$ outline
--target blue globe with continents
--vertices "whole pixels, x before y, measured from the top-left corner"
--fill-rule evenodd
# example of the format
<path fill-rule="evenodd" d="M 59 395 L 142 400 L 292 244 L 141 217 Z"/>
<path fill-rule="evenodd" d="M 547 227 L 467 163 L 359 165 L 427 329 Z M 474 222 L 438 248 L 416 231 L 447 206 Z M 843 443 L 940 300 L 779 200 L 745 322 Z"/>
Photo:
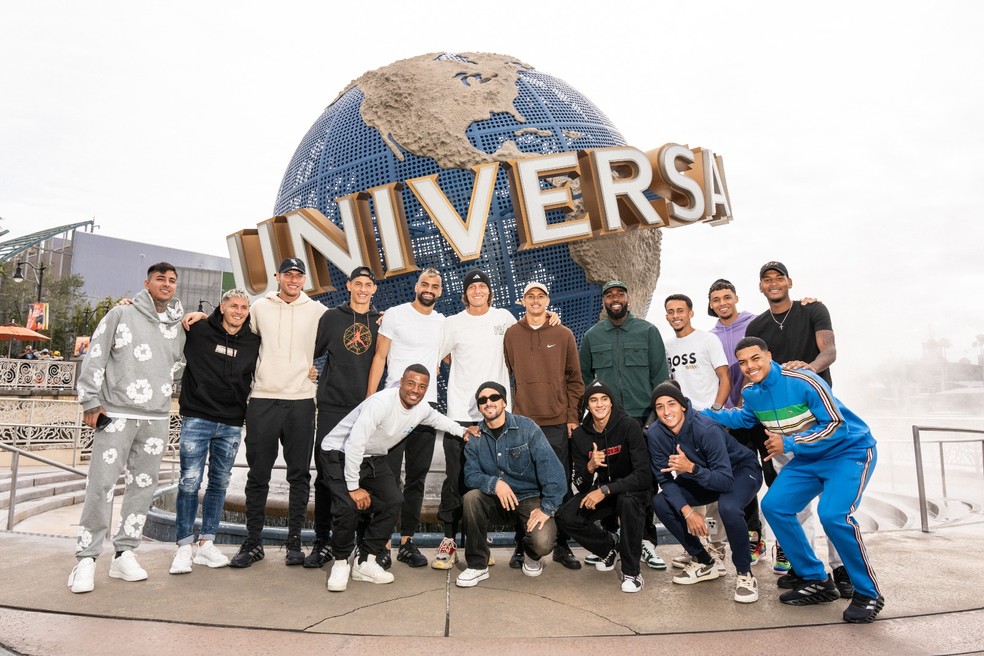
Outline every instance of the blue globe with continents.
<path fill-rule="evenodd" d="M 424 176 L 436 176 L 436 183 L 460 217 L 467 217 L 477 176 L 472 166 L 571 151 L 627 145 L 621 134 L 594 104 L 562 80 L 540 72 L 512 56 L 482 53 L 433 53 L 399 61 L 356 78 L 323 112 L 300 143 L 284 175 L 275 206 L 276 216 L 305 208 L 315 208 L 341 229 L 344 217 L 337 198 Z M 600 285 L 614 277 L 628 282 L 636 314 L 644 313 L 659 273 L 659 230 L 641 230 L 522 250 L 508 176 L 501 166 L 496 175 L 479 258 L 463 261 L 415 193 L 401 184 L 395 188 L 406 218 L 406 230 L 418 268 L 434 267 L 444 275 L 444 292 L 436 309 L 447 316 L 462 311 L 462 277 L 471 266 L 485 269 L 492 281 L 494 305 L 518 312 L 516 301 L 527 283 L 535 280 L 549 285 L 552 306 L 579 339 L 598 318 L 601 307 Z M 382 279 L 374 303 L 382 309 L 413 300 L 417 272 Z M 548 209 L 547 222 L 562 221 L 584 211 L 577 180 L 560 175 L 540 181 L 541 188 L 571 184 L 575 209 Z M 344 283 L 348 273 L 328 264 L 332 285 L 338 290 L 315 297 L 330 307 L 348 300 Z M 383 243 L 375 206 L 371 217 L 378 244 Z M 388 254 L 379 251 L 385 265 Z"/>

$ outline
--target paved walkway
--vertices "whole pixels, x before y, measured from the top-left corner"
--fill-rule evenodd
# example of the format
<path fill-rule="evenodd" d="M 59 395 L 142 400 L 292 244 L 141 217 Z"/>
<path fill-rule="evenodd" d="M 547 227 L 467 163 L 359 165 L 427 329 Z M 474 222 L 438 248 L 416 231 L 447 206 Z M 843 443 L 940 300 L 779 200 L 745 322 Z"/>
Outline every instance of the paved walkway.
<path fill-rule="evenodd" d="M 282 552 L 268 547 L 266 559 L 246 570 L 196 568 L 189 575 L 173 576 L 167 573 L 174 546 L 147 542 L 136 552 L 151 578 L 131 584 L 107 578 L 110 546 L 97 563 L 96 590 L 90 594 L 72 595 L 64 584 L 74 561 L 72 538 L 0 532 L 0 644 L 17 654 L 76 655 L 136 652 L 144 656 L 202 651 L 210 654 L 333 653 L 408 650 L 426 653 L 568 653 L 617 654 L 696 650 L 703 654 L 950 654 L 984 652 L 984 595 L 978 557 L 984 524 L 945 529 L 929 535 L 911 531 L 880 532 L 865 537 L 888 602 L 877 623 L 862 626 L 843 624 L 840 617 L 846 602 L 803 608 L 780 605 L 769 562 L 756 566 L 762 599 L 753 605 L 733 603 L 734 575 L 693 586 L 672 585 L 671 572 L 645 571 L 646 585 L 641 594 L 621 594 L 615 574 L 587 568 L 573 572 L 549 561 L 542 576 L 533 580 L 506 566 L 511 550 L 497 549 L 490 579 L 467 591 L 454 587 L 452 573 L 394 565 L 395 583 L 383 587 L 352 581 L 344 594 L 324 590 L 325 572 L 285 567 Z M 674 545 L 658 548 L 667 561 L 679 548 Z M 221 547 L 231 555 L 235 547 Z"/>

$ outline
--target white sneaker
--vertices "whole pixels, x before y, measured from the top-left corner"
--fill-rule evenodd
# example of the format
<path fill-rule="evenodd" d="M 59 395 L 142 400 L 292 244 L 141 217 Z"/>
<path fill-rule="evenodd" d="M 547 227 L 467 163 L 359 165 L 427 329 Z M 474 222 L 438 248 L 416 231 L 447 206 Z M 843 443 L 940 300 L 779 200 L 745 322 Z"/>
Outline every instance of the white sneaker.
<path fill-rule="evenodd" d="M 541 575 L 543 570 L 543 565 L 540 560 L 536 560 L 527 555 L 524 554 L 524 559 L 522 567 L 522 571 L 525 576 L 536 577 Z"/>
<path fill-rule="evenodd" d="M 739 603 L 752 603 L 757 601 L 759 597 L 756 579 L 750 574 L 745 575 L 739 574 L 736 581 L 736 587 L 734 600 Z"/>
<path fill-rule="evenodd" d="M 724 575 L 727 573 L 726 562 L 726 543 L 721 541 L 707 542 L 705 546 L 707 551 L 716 562 L 717 569 L 720 575 Z"/>
<path fill-rule="evenodd" d="M 369 582 L 377 584 L 387 584 L 393 582 L 395 578 L 393 574 L 385 570 L 378 564 L 374 555 L 369 554 L 364 562 L 355 562 L 352 567 L 351 576 L 352 580 Z"/>
<path fill-rule="evenodd" d="M 432 568 L 446 570 L 452 568 L 457 561 L 456 546 L 455 539 L 446 537 L 442 541 L 439 547 L 434 560 L 431 565 Z"/>
<path fill-rule="evenodd" d="M 705 565 L 695 560 L 684 568 L 682 572 L 673 577 L 673 583 L 686 585 L 698 583 L 702 581 L 717 579 L 720 576 L 715 563 Z"/>
<path fill-rule="evenodd" d="M 692 555 L 691 557 L 689 553 L 685 552 L 684 553 L 673 558 L 671 562 L 672 566 L 680 569 L 684 568 L 693 561 Z"/>
<path fill-rule="evenodd" d="M 131 582 L 144 580 L 148 578 L 148 573 L 139 564 L 132 551 L 128 550 L 122 553 L 119 557 L 114 557 L 111 562 L 109 573 L 109 577 Z"/>
<path fill-rule="evenodd" d="M 642 540 L 642 560 L 649 568 L 659 570 L 665 570 L 667 567 L 665 561 L 657 554 L 654 543 L 647 539 Z"/>
<path fill-rule="evenodd" d="M 73 593 L 82 593 L 91 592 L 94 588 L 95 560 L 89 556 L 78 561 L 77 565 L 72 570 L 68 579 L 67 584 Z"/>
<path fill-rule="evenodd" d="M 191 544 L 179 546 L 173 560 L 169 572 L 174 575 L 179 574 L 189 573 L 193 570 L 192 548 Z"/>
<path fill-rule="evenodd" d="M 333 564 L 325 584 L 327 590 L 335 592 L 340 592 L 346 590 L 351 571 L 351 567 L 347 559 L 336 559 Z"/>
<path fill-rule="evenodd" d="M 204 565 L 210 568 L 219 568 L 229 566 L 230 559 L 225 555 L 214 545 L 213 541 L 207 541 L 203 544 L 199 545 L 198 544 L 193 562 L 196 564 Z"/>
<path fill-rule="evenodd" d="M 641 574 L 635 576 L 625 575 L 623 574 L 622 578 L 621 589 L 623 593 L 635 593 L 640 591 L 644 586 L 644 580 Z"/>
<path fill-rule="evenodd" d="M 466 587 L 472 587 L 476 586 L 478 582 L 489 578 L 489 571 L 487 566 L 486 568 L 480 569 L 466 568 L 456 579 L 456 586 L 465 588 Z"/>

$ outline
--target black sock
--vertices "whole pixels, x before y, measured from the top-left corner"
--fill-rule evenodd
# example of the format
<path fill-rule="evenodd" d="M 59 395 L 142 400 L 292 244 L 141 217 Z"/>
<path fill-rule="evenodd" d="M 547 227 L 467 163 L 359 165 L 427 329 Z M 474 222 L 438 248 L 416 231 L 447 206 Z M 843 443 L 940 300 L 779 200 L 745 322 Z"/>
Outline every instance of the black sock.
<path fill-rule="evenodd" d="M 125 552 L 121 551 L 116 551 L 115 554 L 115 558 L 118 558 Z"/>
<path fill-rule="evenodd" d="M 706 550 L 702 549 L 695 557 L 701 564 L 706 565 L 713 564 L 714 560 L 709 554 Z"/>

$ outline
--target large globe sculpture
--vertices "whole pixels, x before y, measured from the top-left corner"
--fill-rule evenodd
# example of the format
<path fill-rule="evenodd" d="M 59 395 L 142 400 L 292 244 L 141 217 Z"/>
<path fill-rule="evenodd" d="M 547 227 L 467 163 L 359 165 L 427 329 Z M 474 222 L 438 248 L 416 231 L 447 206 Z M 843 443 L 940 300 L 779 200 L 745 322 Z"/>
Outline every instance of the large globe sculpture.
<path fill-rule="evenodd" d="M 484 163 L 583 149 L 626 145 L 622 135 L 595 105 L 565 82 L 533 69 L 514 57 L 483 53 L 437 54 L 409 58 L 367 73 L 351 83 L 321 114 L 299 145 L 283 177 L 274 212 L 278 215 L 309 206 L 318 209 L 340 228 L 342 224 L 335 198 L 392 182 L 439 173 L 438 183 L 461 217 L 467 215 L 474 178 L 468 167 Z M 418 267 L 434 267 L 444 274 L 444 294 L 436 308 L 447 316 L 463 310 L 461 279 L 470 267 L 479 266 L 491 276 L 495 305 L 517 312 L 516 302 L 527 282 L 535 280 L 549 285 L 552 305 L 579 339 L 598 318 L 601 306 L 600 283 L 616 277 L 629 283 L 634 312 L 643 315 L 659 274 L 659 230 L 647 230 L 518 252 L 517 229 L 506 173 L 500 168 L 480 259 L 462 263 L 409 188 L 401 192 Z M 416 273 L 382 280 L 374 302 L 381 310 L 413 299 Z M 331 307 L 347 300 L 344 284 L 347 273 L 330 266 L 333 285 L 339 290 L 317 298 Z M 550 221 L 565 219 L 558 209 L 547 214 Z"/>

